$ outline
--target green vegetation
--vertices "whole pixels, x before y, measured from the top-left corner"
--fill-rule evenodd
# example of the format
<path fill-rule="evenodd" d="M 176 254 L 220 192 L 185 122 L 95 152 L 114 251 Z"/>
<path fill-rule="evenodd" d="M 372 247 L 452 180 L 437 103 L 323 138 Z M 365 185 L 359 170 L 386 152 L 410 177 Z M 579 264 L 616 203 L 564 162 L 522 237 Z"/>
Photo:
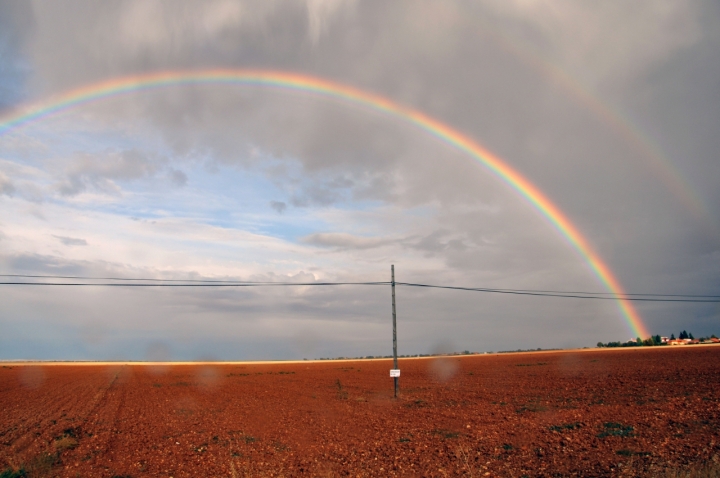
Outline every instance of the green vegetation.
<path fill-rule="evenodd" d="M 454 439 L 459 437 L 459 433 L 444 429 L 435 429 L 437 430 L 433 430 L 433 434 L 439 435 L 443 437 L 445 439 Z"/>
<path fill-rule="evenodd" d="M 639 337 L 634 340 L 629 341 L 625 342 L 610 342 L 606 343 L 598 342 L 597 345 L 598 348 L 609 347 L 627 347 L 650 346 L 663 346 L 668 344 L 662 342 L 660 335 L 656 335 L 643 340 Z"/>
<path fill-rule="evenodd" d="M 420 399 L 416 399 L 414 400 L 409 402 L 405 404 L 405 407 L 410 408 L 417 407 L 419 408 L 427 406 L 426 402 L 424 400 Z"/>
<path fill-rule="evenodd" d="M 63 436 L 58 438 L 57 438 L 54 444 L 56 451 L 60 452 L 77 447 L 78 441 L 74 437 L 68 436 Z"/>
<path fill-rule="evenodd" d="M 669 344 L 663 343 L 660 335 L 654 335 L 643 340 L 639 336 L 636 339 L 623 342 L 618 341 L 605 343 L 601 342 L 596 343 L 598 348 L 611 347 L 627 347 L 650 346 L 664 346 Z M 678 339 L 683 340 L 695 340 L 693 334 L 684 330 L 679 334 Z M 697 340 L 701 342 L 706 342 L 717 338 L 714 333 L 708 337 L 701 337 Z M 674 333 L 670 336 L 669 340 L 676 340 Z"/>
<path fill-rule="evenodd" d="M 657 476 L 668 478 L 716 478 L 720 477 L 720 464 L 711 461 L 704 463 L 698 464 L 687 467 L 678 468 L 666 470 L 664 474 Z"/>
<path fill-rule="evenodd" d="M 26 477 L 28 476 L 25 470 L 21 468 L 20 470 L 7 469 L 4 471 L 0 473 L 0 478 L 19 478 Z"/>
<path fill-rule="evenodd" d="M 644 451 L 636 452 L 635 451 L 628 449 L 622 449 L 617 451 L 616 450 L 616 454 L 623 456 L 650 456 L 651 454 L 652 453 Z"/>
<path fill-rule="evenodd" d="M 338 391 L 338 398 L 342 400 L 344 400 L 348 398 L 348 394 L 346 390 L 344 388 L 339 379 L 336 380 L 336 384 Z"/>
<path fill-rule="evenodd" d="M 553 425 L 548 428 L 552 431 L 557 431 L 559 432 L 565 430 L 571 430 L 575 429 L 580 428 L 580 424 L 577 422 L 573 423 L 558 425 Z"/>
<path fill-rule="evenodd" d="M 604 429 L 601 433 L 596 436 L 599 438 L 604 438 L 609 436 L 628 437 L 632 437 L 634 430 L 633 426 L 629 425 L 624 425 L 619 423 L 613 422 L 608 422 L 604 424 Z"/>

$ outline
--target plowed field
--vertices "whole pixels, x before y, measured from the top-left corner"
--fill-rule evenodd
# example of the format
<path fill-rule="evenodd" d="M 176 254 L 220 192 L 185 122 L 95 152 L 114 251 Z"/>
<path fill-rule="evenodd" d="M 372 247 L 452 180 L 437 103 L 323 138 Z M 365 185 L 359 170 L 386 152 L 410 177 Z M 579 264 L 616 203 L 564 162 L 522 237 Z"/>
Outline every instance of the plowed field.
<path fill-rule="evenodd" d="M 132 365 L 29 365 L 7 364 L 0 368 L 0 470 L 25 470 L 29 476 L 106 477 L 174 476 L 434 476 L 668 476 L 668 471 L 700 463 L 712 466 L 720 460 L 720 346 L 688 346 L 449 357 L 433 359 L 401 359 L 400 397 L 394 400 L 389 361 L 335 361 L 262 364 Z"/>

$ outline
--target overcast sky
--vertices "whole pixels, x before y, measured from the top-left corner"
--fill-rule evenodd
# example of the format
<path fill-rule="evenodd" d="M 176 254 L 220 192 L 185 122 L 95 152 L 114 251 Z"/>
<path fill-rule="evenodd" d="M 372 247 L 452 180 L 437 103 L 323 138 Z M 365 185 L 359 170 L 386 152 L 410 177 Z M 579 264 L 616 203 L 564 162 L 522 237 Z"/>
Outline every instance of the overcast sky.
<path fill-rule="evenodd" d="M 486 147 L 533 183 L 568 216 L 629 293 L 720 294 L 720 7 L 717 2 L 512 0 L 460 1 L 136 1 L 56 2 L 0 1 L 0 122 L 53 95 L 120 77 L 173 70 L 267 69 L 306 75 L 357 88 L 420 111 Z M 84 104 L 11 130 L 0 136 L 0 273 L 170 279 L 198 278 L 285 281 L 387 281 L 393 263 L 398 281 L 478 287 L 608 292 L 583 257 L 530 202 L 474 159 L 406 121 L 346 102 L 286 89 L 251 86 L 198 84 L 141 91 Z M 209 289 L 51 288 L 0 286 L 0 359 L 283 359 L 391 354 L 390 286 Z M 399 354 L 414 354 L 445 350 L 493 351 L 526 348 L 582 347 L 634 336 L 615 302 L 397 288 Z M 719 304 L 635 304 L 649 333 L 668 335 L 685 329 L 697 336 L 720 333 Z"/>

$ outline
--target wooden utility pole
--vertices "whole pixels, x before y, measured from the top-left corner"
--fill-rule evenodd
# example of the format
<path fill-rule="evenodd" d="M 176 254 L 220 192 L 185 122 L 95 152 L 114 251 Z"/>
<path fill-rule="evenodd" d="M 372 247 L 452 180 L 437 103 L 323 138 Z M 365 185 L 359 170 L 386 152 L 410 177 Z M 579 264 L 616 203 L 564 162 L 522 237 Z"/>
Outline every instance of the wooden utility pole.
<path fill-rule="evenodd" d="M 393 354 L 395 374 L 391 373 L 394 379 L 394 395 L 397 399 L 399 384 L 399 375 L 397 353 L 397 338 L 396 315 L 395 285 L 394 265 L 391 265 L 391 277 L 392 299 L 392 312 L 393 334 Z"/>

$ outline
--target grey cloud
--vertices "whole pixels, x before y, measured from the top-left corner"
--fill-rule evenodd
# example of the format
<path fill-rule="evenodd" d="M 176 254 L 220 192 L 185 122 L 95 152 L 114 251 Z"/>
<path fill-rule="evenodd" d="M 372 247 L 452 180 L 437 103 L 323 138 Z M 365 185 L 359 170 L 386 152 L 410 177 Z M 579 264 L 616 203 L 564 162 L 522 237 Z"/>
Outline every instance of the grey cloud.
<path fill-rule="evenodd" d="M 68 261 L 54 256 L 38 254 L 15 254 L 7 255 L 3 254 L 0 258 L 1 263 L 14 273 L 25 274 L 50 274 L 73 275 L 81 275 L 88 273 L 88 263 Z"/>
<path fill-rule="evenodd" d="M 200 65 L 212 66 L 240 62 L 257 65 L 266 64 L 267 45 L 272 44 L 276 46 L 275 57 L 279 62 L 290 58 L 286 50 L 299 48 L 310 52 L 315 42 L 328 36 L 331 23 L 344 17 L 343 12 L 352 9 L 353 2 L 332 2 L 317 0 L 290 3 L 277 0 L 259 2 L 222 0 L 204 1 L 187 1 L 180 5 L 126 1 L 95 6 L 72 0 L 35 5 L 34 20 L 43 34 L 32 38 L 32 54 L 42 75 L 51 74 L 55 86 L 64 87 L 89 78 L 99 79 L 107 75 L 161 68 L 194 68 Z M 88 28 L 83 18 L 94 18 L 93 26 Z M 81 57 L 87 61 L 78 64 Z M 92 35 L 93 42 L 86 41 Z"/>
<path fill-rule="evenodd" d="M 485 3 L 505 26 L 526 29 L 524 33 L 537 42 L 532 46 L 542 54 L 551 55 L 564 67 L 584 74 L 595 83 L 628 79 L 664 61 L 671 55 L 682 51 L 698 42 L 705 33 L 701 27 L 704 10 L 701 2 L 690 5 L 681 5 L 671 1 L 641 1 L 630 6 L 617 3 L 563 2 L 561 6 L 550 2 L 533 2 L 493 0 Z M 612 35 L 603 29 L 612 24 Z"/>
<path fill-rule="evenodd" d="M 22 102 L 26 95 L 24 85 L 29 75 L 30 66 L 24 57 L 26 42 L 30 38 L 26 35 L 34 31 L 32 7 L 28 2 L 3 2 L 0 6 L 0 112 L 6 107 Z"/>
<path fill-rule="evenodd" d="M 84 246 L 89 245 L 85 239 L 63 236 L 53 235 L 53 237 L 59 240 L 63 244 L 67 246 Z"/>
<path fill-rule="evenodd" d="M 87 153 L 79 154 L 71 161 L 66 173 L 67 178 L 57 187 L 61 195 L 72 196 L 84 192 L 90 188 L 104 192 L 114 194 L 120 193 L 120 188 L 114 181 L 131 181 L 154 175 L 158 169 L 157 159 L 137 150 L 128 150 L 124 151 L 113 151 L 98 155 Z M 175 176 L 171 173 L 172 177 L 175 181 Z"/>
<path fill-rule="evenodd" d="M 183 171 L 174 169 L 170 169 L 169 176 L 171 181 L 175 186 L 182 187 L 186 185 L 188 180 L 187 175 Z"/>
<path fill-rule="evenodd" d="M 0 172 L 0 195 L 13 196 L 16 190 L 15 186 L 8 177 L 4 173 Z"/>
<path fill-rule="evenodd" d="M 463 252 L 469 249 L 463 238 L 452 237 L 455 235 L 451 232 L 446 230 L 437 230 L 423 237 L 408 241 L 410 247 L 421 250 L 429 254 L 436 254 L 447 251 L 454 251 Z"/>
<path fill-rule="evenodd" d="M 345 250 L 349 249 L 356 250 L 360 250 L 376 248 L 397 242 L 397 239 L 372 237 L 365 237 L 344 233 L 316 233 L 304 237 L 300 239 L 301 242 L 310 245 L 321 247 L 340 249 Z"/>
<path fill-rule="evenodd" d="M 270 202 L 270 204 L 271 208 L 278 212 L 280 214 L 281 214 L 287 209 L 287 205 L 285 202 L 279 201 L 274 201 L 274 200 Z"/>

